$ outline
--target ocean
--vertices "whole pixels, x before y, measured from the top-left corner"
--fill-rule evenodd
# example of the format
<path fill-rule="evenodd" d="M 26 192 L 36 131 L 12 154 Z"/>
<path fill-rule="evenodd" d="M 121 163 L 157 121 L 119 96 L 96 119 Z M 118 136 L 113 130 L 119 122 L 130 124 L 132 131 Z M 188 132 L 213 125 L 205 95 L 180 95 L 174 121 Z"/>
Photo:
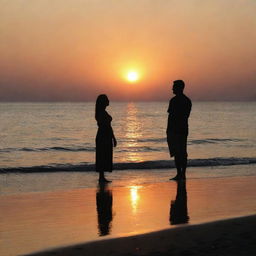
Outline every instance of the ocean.
<path fill-rule="evenodd" d="M 87 173 L 94 171 L 95 151 L 95 138 L 97 127 L 94 115 L 95 102 L 91 102 L 85 103 L 0 103 L 0 169 L 3 181 L 6 174 L 15 173 L 49 173 L 77 171 Z M 256 108 L 256 102 L 193 102 L 192 110 L 189 122 L 188 150 L 189 166 L 198 167 L 205 167 L 235 165 L 249 165 L 251 170 L 255 166 L 256 160 L 255 112 Z M 106 109 L 113 118 L 112 125 L 118 144 L 114 151 L 114 170 L 126 170 L 130 173 L 134 170 L 162 169 L 164 171 L 174 167 L 173 159 L 170 158 L 166 141 L 167 109 L 169 102 L 110 102 L 110 106 Z"/>
<path fill-rule="evenodd" d="M 95 138 L 97 127 L 94 117 L 95 103 L 0 103 L 0 168 L 7 168 L 45 166 L 70 166 L 74 167 L 82 165 L 93 164 L 95 159 Z M 190 159 L 202 159 L 201 164 L 207 165 L 210 159 L 219 158 L 234 164 L 248 158 L 255 161 L 256 155 L 256 135 L 255 131 L 256 125 L 256 102 L 194 102 L 189 122 L 188 153 Z M 130 163 L 138 163 L 137 167 L 143 168 L 144 161 L 154 161 L 156 166 L 161 164 L 161 160 L 170 160 L 166 139 L 167 112 L 168 102 L 150 102 L 120 103 L 112 102 L 107 110 L 113 117 L 112 125 L 119 145 L 114 150 L 114 162 L 123 164 L 123 168 L 127 169 Z"/>

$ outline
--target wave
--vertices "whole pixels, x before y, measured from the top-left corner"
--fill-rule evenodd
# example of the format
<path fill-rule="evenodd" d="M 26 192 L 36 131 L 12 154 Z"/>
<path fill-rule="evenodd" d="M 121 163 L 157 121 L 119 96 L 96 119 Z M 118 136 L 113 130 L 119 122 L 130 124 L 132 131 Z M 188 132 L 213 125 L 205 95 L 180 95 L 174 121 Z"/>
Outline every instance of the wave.
<path fill-rule="evenodd" d="M 66 152 L 64 151 L 71 152 L 95 152 L 95 147 L 54 147 L 34 148 L 29 148 L 23 147 L 25 148 L 8 148 L 0 149 L 0 153 L 5 153 L 18 152 L 16 151 L 23 152 L 35 152 L 54 151 L 59 151 Z M 163 151 L 167 149 L 167 147 L 151 147 L 145 146 L 139 147 L 133 146 L 135 147 L 120 147 L 116 149 L 116 152 L 148 152 Z"/>
<path fill-rule="evenodd" d="M 33 152 L 53 151 L 65 151 L 78 152 L 82 151 L 93 152 L 95 151 L 95 147 L 78 147 L 80 146 L 72 147 L 58 147 L 54 146 L 56 147 L 52 147 L 34 148 L 26 148 L 28 147 L 20 148 L 8 148 L 0 149 L 0 152 L 3 153 L 8 153 L 16 151 Z"/>
<path fill-rule="evenodd" d="M 96 147 L 92 146 L 86 146 L 82 145 L 84 146 L 58 146 L 50 147 L 32 148 L 28 147 L 16 148 L 4 148 L 0 149 L 0 153 L 5 153 L 18 152 L 16 151 L 23 152 L 34 152 L 55 151 L 59 151 L 66 152 L 64 151 L 73 152 L 94 152 Z M 131 147 L 120 147 L 116 148 L 117 152 L 154 152 L 163 151 L 167 150 L 167 147 L 152 146 L 138 145 L 137 146 Z M 198 144 L 212 144 L 234 142 L 238 142 L 242 140 L 236 139 L 228 139 L 206 138 L 208 139 L 189 140 L 188 143 L 189 145 Z M 166 142 L 166 138 L 150 138 L 146 139 L 139 139 L 132 142 L 144 143 L 149 142 L 162 143 Z M 120 140 L 123 141 L 125 140 Z"/>
<path fill-rule="evenodd" d="M 64 172 L 68 171 L 75 172 L 84 172 L 95 171 L 95 165 L 90 163 L 75 164 L 77 165 L 69 164 L 59 164 L 40 166 L 25 167 L 7 168 L 0 168 L 0 173 L 14 173 L 18 172 L 23 173 L 27 173 L 50 172 Z M 219 158 L 197 159 L 192 159 L 188 160 L 188 167 L 197 167 L 218 166 L 241 165 L 256 164 L 256 158 L 251 158 L 245 157 L 243 158 Z M 159 160 L 157 161 L 131 162 L 127 163 L 114 163 L 114 170 L 151 169 L 156 169 L 175 168 L 174 160 Z"/>
<path fill-rule="evenodd" d="M 149 146 L 138 147 L 134 146 L 136 147 L 123 147 L 115 149 L 115 152 L 122 152 L 120 153 L 129 152 L 156 152 L 167 151 L 167 147 L 147 147 Z"/>
<path fill-rule="evenodd" d="M 192 145 L 195 144 L 209 144 L 207 143 L 213 144 L 227 142 L 238 142 L 243 141 L 245 140 L 230 138 L 206 138 L 206 139 L 188 140 L 188 143 Z M 162 137 L 160 138 L 154 138 L 138 139 L 134 141 L 137 142 L 141 142 L 143 143 L 148 142 L 165 143 L 167 141 L 166 137 Z"/>
<path fill-rule="evenodd" d="M 221 139 L 213 138 L 206 138 L 208 139 L 196 140 L 191 140 L 187 143 L 190 144 L 208 144 L 206 143 L 214 144 L 226 142 L 239 142 L 243 140 L 239 139 L 235 139 L 225 138 Z"/>
<path fill-rule="evenodd" d="M 166 140 L 166 137 L 162 137 L 164 138 L 153 138 L 141 139 L 137 139 L 137 142 L 166 142 L 167 138 Z"/>

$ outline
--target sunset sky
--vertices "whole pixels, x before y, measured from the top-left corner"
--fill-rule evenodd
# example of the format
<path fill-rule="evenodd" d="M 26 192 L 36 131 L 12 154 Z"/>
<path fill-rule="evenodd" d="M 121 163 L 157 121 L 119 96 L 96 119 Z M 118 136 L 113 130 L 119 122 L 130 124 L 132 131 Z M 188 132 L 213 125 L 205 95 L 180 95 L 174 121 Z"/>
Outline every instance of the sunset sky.
<path fill-rule="evenodd" d="M 173 80 L 182 79 L 186 82 L 186 93 L 194 100 L 256 100 L 256 0 L 251 0 L 0 0 L 0 101 L 80 101 L 95 100 L 98 94 L 107 93 L 111 100 L 167 100 L 171 95 L 170 87 Z"/>

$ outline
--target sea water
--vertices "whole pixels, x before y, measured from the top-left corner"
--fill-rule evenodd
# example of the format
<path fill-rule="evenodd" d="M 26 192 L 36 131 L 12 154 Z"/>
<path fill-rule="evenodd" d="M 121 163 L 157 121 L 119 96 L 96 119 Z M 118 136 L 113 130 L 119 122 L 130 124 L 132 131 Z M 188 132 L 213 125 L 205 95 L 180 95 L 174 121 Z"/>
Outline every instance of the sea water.
<path fill-rule="evenodd" d="M 83 163 L 95 163 L 95 138 L 97 127 L 94 115 L 95 103 L 0 103 L 0 168 L 6 168 L 63 165 L 79 165 Z M 188 154 L 190 159 L 204 159 L 206 164 L 208 159 L 221 158 L 234 162 L 239 159 L 256 157 L 255 145 L 256 139 L 256 102 L 194 102 L 189 120 Z M 114 150 L 114 163 L 142 163 L 146 161 L 170 160 L 166 139 L 167 112 L 168 102 L 145 102 L 123 103 L 111 102 L 107 110 L 113 118 L 112 126 L 119 145 Z"/>
<path fill-rule="evenodd" d="M 78 171 L 88 173 L 85 179 L 90 183 L 92 173 L 88 171 L 94 171 L 95 151 L 95 137 L 97 130 L 97 125 L 94 117 L 95 111 L 95 102 L 87 102 L 83 103 L 0 103 L 0 177 L 2 184 L 9 173 L 19 173 L 19 175 L 8 176 L 9 183 L 14 178 L 13 187 L 18 182 L 24 183 L 20 179 L 23 172 L 27 176 L 36 173 L 44 176 L 46 180 L 52 175 L 63 171 L 74 172 Z M 189 166 L 201 167 L 220 166 L 247 164 L 251 174 L 256 162 L 256 138 L 255 134 L 256 122 L 255 112 L 256 108 L 256 102 L 193 102 L 192 111 L 189 120 L 189 131 L 188 144 Z M 127 175 L 131 176 L 134 170 L 142 172 L 151 169 L 160 169 L 164 171 L 174 167 L 174 162 L 170 158 L 166 141 L 167 112 L 168 102 L 110 102 L 110 106 L 106 109 L 113 118 L 112 125 L 118 144 L 114 151 L 114 170 L 127 170 Z M 68 180 L 84 180 L 80 177 L 73 178 L 78 174 L 73 174 Z M 65 174 L 54 178 L 67 182 Z M 122 179 L 119 172 L 117 179 Z M 235 174 L 235 169 L 241 169 L 237 167 L 232 169 Z M 19 181 L 14 181 L 19 177 Z"/>

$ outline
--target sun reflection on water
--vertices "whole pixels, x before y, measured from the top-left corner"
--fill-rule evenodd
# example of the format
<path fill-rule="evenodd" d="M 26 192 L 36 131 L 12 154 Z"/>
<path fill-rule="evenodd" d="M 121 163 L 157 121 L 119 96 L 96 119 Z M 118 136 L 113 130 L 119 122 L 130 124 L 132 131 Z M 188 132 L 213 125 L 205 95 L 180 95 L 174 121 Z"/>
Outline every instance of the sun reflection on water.
<path fill-rule="evenodd" d="M 138 110 L 134 103 L 130 103 L 127 105 L 127 109 L 126 128 L 126 132 L 125 136 L 127 139 L 127 147 L 130 149 L 127 153 L 127 160 L 130 161 L 134 162 L 138 162 L 143 160 L 136 149 L 138 145 L 138 139 L 143 136 L 142 135 L 142 125 L 137 116 L 138 114 Z"/>

